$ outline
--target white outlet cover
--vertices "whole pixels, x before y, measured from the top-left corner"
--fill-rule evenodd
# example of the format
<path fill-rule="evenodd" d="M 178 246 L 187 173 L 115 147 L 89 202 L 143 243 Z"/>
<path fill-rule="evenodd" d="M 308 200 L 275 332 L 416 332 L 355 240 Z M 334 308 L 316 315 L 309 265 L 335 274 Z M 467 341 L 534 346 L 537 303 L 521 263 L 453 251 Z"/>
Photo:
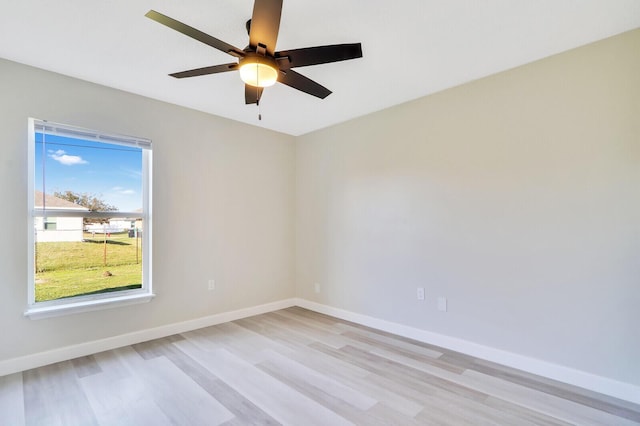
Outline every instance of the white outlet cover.
<path fill-rule="evenodd" d="M 212 280 L 208 280 L 208 290 L 213 291 L 211 290 L 215 290 L 215 280 L 211 279 Z"/>
<path fill-rule="evenodd" d="M 419 287 L 418 289 L 417 287 L 417 293 L 416 291 L 417 299 L 420 300 L 425 300 L 425 292 L 424 288 Z"/>
<path fill-rule="evenodd" d="M 447 312 L 447 298 L 445 297 L 438 297 L 437 300 L 437 307 L 439 311 Z"/>
<path fill-rule="evenodd" d="M 315 293 L 320 293 L 321 289 L 320 285 L 319 283 L 315 283 L 314 286 Z"/>

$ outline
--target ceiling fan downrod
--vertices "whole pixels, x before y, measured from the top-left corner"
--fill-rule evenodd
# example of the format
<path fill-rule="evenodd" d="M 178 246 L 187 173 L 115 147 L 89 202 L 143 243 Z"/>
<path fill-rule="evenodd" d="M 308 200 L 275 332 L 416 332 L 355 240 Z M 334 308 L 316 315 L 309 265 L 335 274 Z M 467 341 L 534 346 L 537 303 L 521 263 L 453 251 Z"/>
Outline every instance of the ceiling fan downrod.
<path fill-rule="evenodd" d="M 257 67 L 256 68 L 256 82 L 258 83 L 256 86 L 256 104 L 258 108 L 258 120 L 260 121 L 262 120 L 260 104 L 260 99 L 259 78 L 259 71 Z M 250 25 L 250 21 L 251 23 L 250 19 L 247 23 L 247 26 L 249 29 Z"/>

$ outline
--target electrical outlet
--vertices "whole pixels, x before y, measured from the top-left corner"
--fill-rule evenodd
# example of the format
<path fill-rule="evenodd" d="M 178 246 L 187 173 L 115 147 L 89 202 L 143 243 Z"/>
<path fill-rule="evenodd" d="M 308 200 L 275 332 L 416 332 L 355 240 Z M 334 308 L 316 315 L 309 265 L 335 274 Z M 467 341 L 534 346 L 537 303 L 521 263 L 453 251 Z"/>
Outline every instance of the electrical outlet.
<path fill-rule="evenodd" d="M 437 309 L 440 311 L 446 312 L 447 310 L 447 298 L 445 297 L 438 297 L 437 300 Z"/>
<path fill-rule="evenodd" d="M 321 287 L 319 283 L 315 283 L 314 286 L 315 293 L 320 293 L 321 289 Z"/>
<path fill-rule="evenodd" d="M 215 290 L 215 280 L 211 279 L 209 280 L 208 281 L 208 290 L 211 291 Z"/>
<path fill-rule="evenodd" d="M 425 300 L 425 292 L 424 288 L 418 286 L 416 296 L 417 294 L 417 299 L 423 301 Z"/>

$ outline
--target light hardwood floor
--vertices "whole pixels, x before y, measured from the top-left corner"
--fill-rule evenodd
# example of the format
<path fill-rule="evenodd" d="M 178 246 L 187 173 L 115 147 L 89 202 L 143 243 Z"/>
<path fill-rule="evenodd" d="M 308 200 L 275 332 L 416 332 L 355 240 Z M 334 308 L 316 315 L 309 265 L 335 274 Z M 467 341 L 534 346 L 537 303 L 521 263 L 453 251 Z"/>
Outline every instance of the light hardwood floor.
<path fill-rule="evenodd" d="M 480 424 L 519 425 L 617 425 L 640 424 L 640 406 L 443 349 L 298 308 L 274 312 L 26 371 L 0 378 L 0 425 L 216 425 L 279 424 L 302 425 L 404 425 L 423 424 L 446 425 Z"/>

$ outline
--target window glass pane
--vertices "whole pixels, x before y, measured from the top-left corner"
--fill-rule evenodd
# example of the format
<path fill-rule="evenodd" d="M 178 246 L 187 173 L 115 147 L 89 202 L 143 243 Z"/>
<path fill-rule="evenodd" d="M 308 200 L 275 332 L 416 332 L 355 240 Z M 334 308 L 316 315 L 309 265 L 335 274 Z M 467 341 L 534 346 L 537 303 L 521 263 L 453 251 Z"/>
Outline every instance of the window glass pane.
<path fill-rule="evenodd" d="M 35 172 L 36 208 L 63 208 L 84 207 L 91 211 L 116 211 L 133 212 L 142 208 L 142 148 L 85 140 L 36 132 L 35 137 Z"/>
<path fill-rule="evenodd" d="M 143 283 L 142 254 L 143 246 L 142 242 L 143 222 L 142 218 L 118 219 L 109 219 L 103 223 L 93 223 L 83 230 L 81 225 L 86 218 L 78 217 L 58 218 L 58 229 L 54 231 L 35 229 L 35 294 L 36 302 L 40 302 L 67 297 L 92 295 L 109 292 L 141 288 Z"/>

